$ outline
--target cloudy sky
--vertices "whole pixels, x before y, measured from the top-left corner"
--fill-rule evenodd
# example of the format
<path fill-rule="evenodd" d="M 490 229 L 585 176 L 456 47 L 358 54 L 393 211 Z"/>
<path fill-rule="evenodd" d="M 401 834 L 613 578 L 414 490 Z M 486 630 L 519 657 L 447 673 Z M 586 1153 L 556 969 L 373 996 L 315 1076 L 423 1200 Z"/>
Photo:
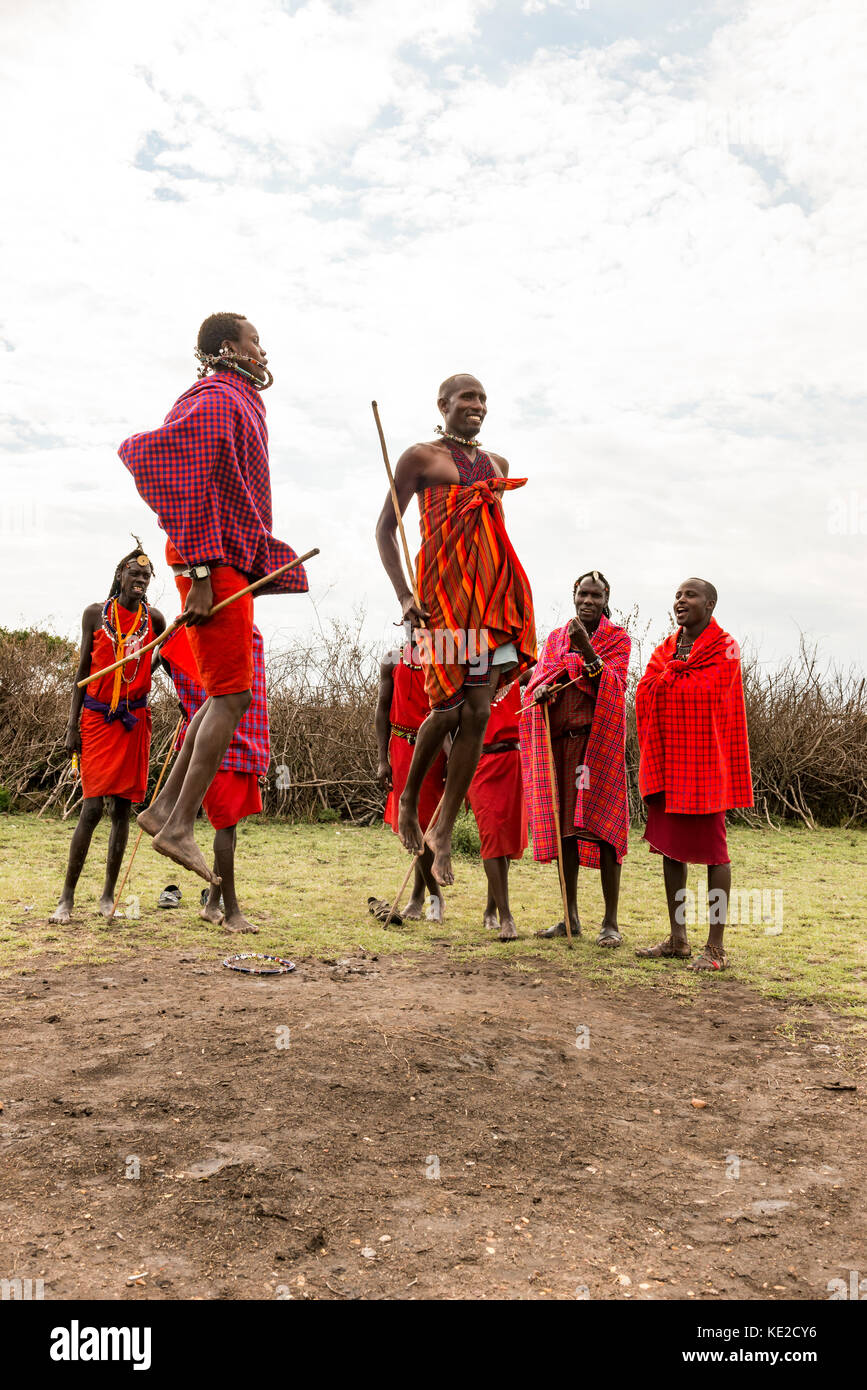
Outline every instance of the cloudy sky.
<path fill-rule="evenodd" d="M 194 377 L 192 350 L 199 321 L 213 310 L 243 311 L 257 324 L 277 380 L 267 395 L 277 534 L 302 551 L 318 544 L 309 597 L 265 598 L 256 607 L 266 638 L 288 643 L 328 617 L 365 604 L 370 638 L 390 640 L 396 608 L 372 538 L 386 483 L 369 405 L 377 397 L 393 456 L 433 431 L 437 382 L 455 370 L 477 373 L 489 394 L 484 440 L 530 482 L 507 500 L 509 528 L 533 584 L 540 629 L 564 618 L 574 575 L 597 566 L 613 580 L 614 603 L 663 628 L 676 581 L 698 572 L 717 583 L 720 621 L 772 663 L 796 648 L 800 628 L 843 663 L 859 659 L 867 505 L 864 477 L 866 12 L 857 0 L 439 0 L 435 5 L 396 0 L 125 1 L 0 0 L 2 159 L 0 396 L 2 624 L 43 624 L 75 636 L 83 606 L 101 596 L 133 529 L 161 561 L 161 535 L 114 452 L 126 434 L 155 426 Z M 152 597 L 174 613 L 174 589 L 162 566 Z"/>

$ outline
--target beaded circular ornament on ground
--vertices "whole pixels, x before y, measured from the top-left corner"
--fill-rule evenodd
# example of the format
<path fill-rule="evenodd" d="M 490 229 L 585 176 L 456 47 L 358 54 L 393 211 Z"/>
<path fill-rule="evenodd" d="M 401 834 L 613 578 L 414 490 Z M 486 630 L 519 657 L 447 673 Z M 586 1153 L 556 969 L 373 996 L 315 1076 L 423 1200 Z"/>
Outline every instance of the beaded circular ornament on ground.
<path fill-rule="evenodd" d="M 292 972 L 297 968 L 292 961 L 275 956 L 258 953 L 241 953 L 225 958 L 222 962 L 223 967 L 243 973 L 259 975 L 275 975 Z"/>

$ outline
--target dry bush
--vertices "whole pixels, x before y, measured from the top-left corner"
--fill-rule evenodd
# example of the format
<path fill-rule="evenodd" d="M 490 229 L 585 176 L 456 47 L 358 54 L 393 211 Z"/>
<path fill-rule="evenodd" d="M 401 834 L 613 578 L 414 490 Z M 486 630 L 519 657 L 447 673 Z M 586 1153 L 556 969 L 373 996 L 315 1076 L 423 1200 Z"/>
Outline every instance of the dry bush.
<path fill-rule="evenodd" d="M 375 779 L 377 758 L 373 723 L 381 652 L 362 639 L 363 613 L 348 622 L 332 622 L 304 646 L 268 654 L 267 671 L 272 760 L 262 798 L 266 814 L 311 820 L 346 818 L 371 824 L 381 817 L 385 798 Z M 771 672 L 761 668 L 753 657 L 744 661 L 744 681 L 756 799 L 756 810 L 739 814 L 753 823 L 795 818 L 807 825 L 867 825 L 867 686 L 857 673 L 820 670 L 816 649 L 802 642 L 798 655 Z M 72 774 L 63 743 L 77 653 L 70 642 L 39 631 L 12 633 L 0 630 L 0 802 L 22 810 L 75 812 L 81 791 Z M 628 685 L 626 758 L 630 811 L 634 822 L 644 815 L 638 792 L 638 752 L 634 713 L 634 688 L 656 643 L 634 609 L 615 617 L 633 636 L 633 658 Z M 170 681 L 161 675 L 155 682 L 152 704 L 154 727 L 151 791 L 179 713 Z"/>

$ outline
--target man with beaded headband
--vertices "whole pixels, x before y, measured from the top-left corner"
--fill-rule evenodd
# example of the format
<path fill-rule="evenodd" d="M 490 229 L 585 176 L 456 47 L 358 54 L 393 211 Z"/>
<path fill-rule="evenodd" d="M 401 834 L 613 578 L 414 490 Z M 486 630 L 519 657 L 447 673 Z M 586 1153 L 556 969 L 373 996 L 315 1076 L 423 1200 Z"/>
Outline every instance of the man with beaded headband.
<path fill-rule="evenodd" d="M 420 729 L 399 810 L 398 832 L 405 847 L 416 854 L 424 847 L 417 811 L 420 787 L 447 734 L 454 736 L 441 812 L 424 838 L 433 850 L 432 876 L 441 884 L 452 884 L 451 839 L 454 823 L 478 766 L 493 695 L 500 685 L 512 681 L 536 661 L 536 645 L 531 585 L 506 534 L 502 500 L 505 491 L 523 486 L 527 479 L 509 479 L 509 465 L 503 456 L 485 452 L 475 436 L 487 413 L 487 396 L 481 383 L 470 374 L 458 374 L 441 383 L 437 402 L 444 423 L 436 429 L 441 438 L 410 446 L 398 461 L 394 478 L 399 510 L 403 513 L 415 495 L 419 505 L 422 546 L 417 559 L 416 585 L 421 607 L 417 607 L 404 575 L 397 543 L 397 524 L 391 496 L 387 497 L 377 524 L 377 543 L 382 561 L 401 605 L 402 618 L 414 628 L 426 668 L 426 691 L 432 712 Z"/>
<path fill-rule="evenodd" d="M 67 751 L 80 761 L 83 803 L 70 848 L 66 877 L 58 906 L 49 921 L 66 925 L 70 920 L 75 891 L 106 797 L 110 799 L 111 826 L 105 876 L 99 909 L 105 917 L 111 916 L 117 879 L 127 842 L 131 807 L 146 797 L 151 737 L 151 716 L 147 704 L 151 683 L 151 663 L 136 653 L 166 628 L 162 614 L 147 605 L 146 592 L 154 570 L 139 541 L 136 548 L 121 560 L 115 571 L 110 592 L 105 602 L 91 604 L 84 610 L 79 664 L 75 678 L 65 743 Z M 124 657 L 129 658 L 120 669 L 81 690 L 76 682 Z"/>
<path fill-rule="evenodd" d="M 609 605 L 610 587 L 604 575 L 596 569 L 580 576 L 573 586 L 574 618 L 550 634 L 527 686 L 520 726 L 522 762 L 535 860 L 548 863 L 557 857 L 557 830 L 555 817 L 559 814 L 563 877 L 572 936 L 582 934 L 576 897 L 580 865 L 600 869 L 605 914 L 595 944 L 608 949 L 622 945 L 617 916 L 622 860 L 626 853 L 629 821 L 625 761 L 625 695 L 631 640 L 626 630 L 610 621 Z M 549 938 L 567 935 L 565 920 L 537 934 Z M 541 706 L 549 705 L 551 755 Z M 551 785 L 550 755 L 554 763 L 557 793 L 555 806 Z"/>
<path fill-rule="evenodd" d="M 184 667 L 181 650 L 188 637 L 187 671 L 210 696 L 192 720 L 181 751 L 159 796 L 138 818 L 139 826 L 154 837 L 154 848 L 213 884 L 216 880 L 194 838 L 194 819 L 251 699 L 253 676 L 253 596 L 245 595 L 209 619 L 210 608 L 297 557 L 295 551 L 272 535 L 272 505 L 265 410 L 260 393 L 274 382 L 256 327 L 241 314 L 222 313 L 209 316 L 199 330 L 196 355 L 201 365 L 198 382 L 182 394 L 159 429 L 131 436 L 118 452 L 167 536 L 166 555 L 183 602 L 186 628 L 168 642 L 167 659 Z M 304 567 L 298 565 L 271 584 L 268 592 L 307 592 Z"/>

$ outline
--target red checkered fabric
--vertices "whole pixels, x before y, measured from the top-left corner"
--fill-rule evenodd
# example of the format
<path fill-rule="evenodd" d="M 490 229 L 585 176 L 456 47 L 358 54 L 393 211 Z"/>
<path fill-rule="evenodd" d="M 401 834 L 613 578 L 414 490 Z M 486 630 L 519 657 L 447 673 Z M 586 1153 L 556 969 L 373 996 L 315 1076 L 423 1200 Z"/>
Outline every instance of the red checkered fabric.
<path fill-rule="evenodd" d="M 272 536 L 272 506 L 265 407 L 258 392 L 236 373 L 219 371 L 196 383 L 178 399 L 160 429 L 131 436 L 117 450 L 144 501 L 157 515 L 159 524 L 187 564 L 229 565 L 256 580 L 296 558 L 295 550 Z M 302 565 L 277 579 L 268 592 L 306 592 L 309 584 Z"/>
<path fill-rule="evenodd" d="M 255 624 L 253 630 L 253 670 L 252 701 L 233 736 L 220 766 L 220 770 L 240 771 L 262 776 L 267 772 L 270 761 L 270 736 L 266 693 L 263 637 Z M 187 717 L 176 744 L 176 749 L 181 747 L 190 721 L 208 697 L 206 691 L 176 665 L 171 664 L 171 672 L 180 702 Z"/>
<path fill-rule="evenodd" d="M 713 620 L 697 638 L 685 662 L 674 658 L 680 629 L 657 648 L 636 690 L 636 711 L 640 751 L 639 791 L 643 797 L 664 791 L 666 812 L 699 815 L 754 805 L 739 649 L 736 641 Z"/>
<path fill-rule="evenodd" d="M 629 821 L 625 764 L 625 693 L 631 641 L 627 632 L 602 615 L 591 643 L 605 664 L 599 677 L 584 677 L 584 658 L 569 649 L 568 624 L 550 633 L 526 690 L 520 725 L 522 763 L 535 860 L 548 862 L 557 856 L 555 815 L 552 797 L 546 731 L 541 709 L 530 704 L 536 689 L 555 680 L 579 678 L 575 688 L 597 697 L 585 757 L 587 786 L 578 785 L 574 826 L 589 831 L 613 846 L 620 863 L 627 851 Z M 600 867 L 600 850 L 595 843 L 577 839 L 579 862 L 590 867 Z"/>

